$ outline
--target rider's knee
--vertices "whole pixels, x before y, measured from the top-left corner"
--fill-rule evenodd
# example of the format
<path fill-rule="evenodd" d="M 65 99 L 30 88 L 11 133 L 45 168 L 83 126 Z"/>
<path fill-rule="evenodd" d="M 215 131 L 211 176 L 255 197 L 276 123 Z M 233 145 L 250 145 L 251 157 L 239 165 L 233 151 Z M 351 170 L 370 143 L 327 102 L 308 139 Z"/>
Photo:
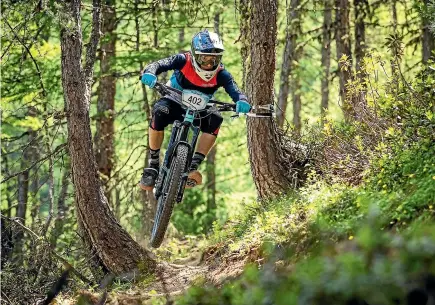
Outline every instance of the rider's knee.
<path fill-rule="evenodd" d="M 168 106 L 164 104 L 156 103 L 153 108 L 153 116 L 164 116 L 162 117 L 169 115 L 169 108 Z"/>
<path fill-rule="evenodd" d="M 170 110 L 169 105 L 168 105 L 166 100 L 161 99 L 154 104 L 152 112 L 152 118 L 150 124 L 150 128 L 157 131 L 161 131 L 165 129 L 169 124 L 170 118 L 169 119 L 170 114 Z"/>
<path fill-rule="evenodd" d="M 218 114 L 215 114 L 211 116 L 209 121 L 208 124 L 205 124 L 201 126 L 201 130 L 202 132 L 210 134 L 216 136 L 218 135 L 220 127 L 223 121 L 223 117 L 222 116 Z"/>

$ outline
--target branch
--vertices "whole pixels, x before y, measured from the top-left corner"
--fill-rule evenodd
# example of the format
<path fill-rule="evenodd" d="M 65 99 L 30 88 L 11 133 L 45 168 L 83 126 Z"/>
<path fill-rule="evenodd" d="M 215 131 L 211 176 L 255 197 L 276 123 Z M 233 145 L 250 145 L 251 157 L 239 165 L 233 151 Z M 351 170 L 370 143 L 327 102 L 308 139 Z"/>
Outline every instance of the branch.
<path fill-rule="evenodd" d="M 27 171 L 28 171 L 34 167 L 39 163 L 48 159 L 49 157 L 54 155 L 61 151 L 66 147 L 67 143 L 64 143 L 60 145 L 56 147 L 56 148 L 52 153 L 47 155 L 42 158 L 41 158 L 27 168 L 19 172 L 13 174 L 3 179 L 0 183 L 3 183 Z"/>
<path fill-rule="evenodd" d="M 96 53 L 100 36 L 101 36 L 101 0 L 93 0 L 93 11 L 92 30 L 89 42 L 87 46 L 86 55 L 85 65 L 84 70 L 86 82 L 90 89 L 92 81 L 93 75 L 93 70 L 96 57 Z"/>
<path fill-rule="evenodd" d="M 36 69 L 38 73 L 39 79 L 43 94 L 44 98 L 46 96 L 46 92 L 44 87 L 42 79 L 42 75 L 38 65 L 36 61 L 31 53 L 29 49 L 26 45 L 18 36 L 14 30 L 8 22 L 7 19 L 4 19 L 5 22 L 10 29 L 14 35 L 15 37 L 26 50 L 35 65 Z"/>
<path fill-rule="evenodd" d="M 1 218 L 5 219 L 19 225 L 21 228 L 30 233 L 37 239 L 40 240 L 45 243 L 49 246 L 48 248 L 50 249 L 52 254 L 63 263 L 63 265 L 73 273 L 81 280 L 85 283 L 92 285 L 95 284 L 90 280 L 88 279 L 82 274 L 78 271 L 64 258 L 55 251 L 52 248 L 50 242 L 47 241 L 45 237 L 40 236 L 20 222 L 17 218 L 9 218 L 1 214 Z"/>

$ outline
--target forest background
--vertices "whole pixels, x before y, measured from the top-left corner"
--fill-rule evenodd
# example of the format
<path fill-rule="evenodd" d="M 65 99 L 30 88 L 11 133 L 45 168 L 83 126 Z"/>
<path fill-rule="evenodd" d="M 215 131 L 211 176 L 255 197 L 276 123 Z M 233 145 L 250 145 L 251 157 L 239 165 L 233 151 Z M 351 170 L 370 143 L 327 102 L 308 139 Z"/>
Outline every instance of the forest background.
<path fill-rule="evenodd" d="M 337 128 L 349 131 L 341 124 L 357 122 L 359 117 L 352 96 L 358 95 L 367 109 L 380 109 L 378 113 L 400 111 L 403 103 L 398 97 L 409 98 L 414 90 L 427 98 L 423 115 L 433 123 L 433 52 L 435 48 L 433 29 L 435 5 L 428 0 L 380 1 L 308 1 L 291 0 L 278 2 L 276 50 L 271 47 L 272 55 L 276 54 L 274 80 L 274 104 L 277 114 L 277 123 L 287 136 L 309 146 L 316 130 L 327 136 Z M 62 83 L 61 32 L 73 29 L 67 18 L 62 2 L 42 1 L 2 1 L 1 97 L 2 101 L 2 267 L 12 268 L 23 264 L 33 270 L 31 264 L 47 249 L 37 241 L 43 238 L 60 257 L 74 263 L 76 270 L 86 270 L 89 262 L 78 225 L 67 140 L 68 136 L 66 105 Z M 190 40 L 194 33 L 205 28 L 220 33 L 226 49 L 223 62 L 242 88 L 246 88 L 247 60 L 245 49 L 255 42 L 243 32 L 252 12 L 244 10 L 245 1 L 109 1 L 103 2 L 101 37 L 96 51 L 90 107 L 90 121 L 96 162 L 106 198 L 115 218 L 139 244 L 146 246 L 155 205 L 152 195 L 138 189 L 137 184 L 147 159 L 147 131 L 153 103 L 158 96 L 138 81 L 139 72 L 147 63 L 190 49 Z M 247 212 L 245 206 L 259 198 L 270 197 L 270 192 L 260 190 L 251 171 L 247 135 L 250 129 L 243 118 L 233 119 L 226 114 L 217 144 L 201 168 L 206 178 L 203 185 L 186 192 L 183 203 L 177 206 L 171 220 L 170 236 L 197 242 L 214 228 L 221 228 L 227 221 Z M 361 152 L 364 158 L 348 158 L 349 150 L 344 156 L 345 166 L 336 159 L 327 161 L 329 182 L 357 186 L 365 179 L 371 163 L 366 152 Z M 92 13 L 96 2 L 85 1 L 81 3 L 83 41 L 92 38 Z M 375 151 L 387 150 L 377 142 L 370 147 L 362 139 L 360 144 Z M 382 136 L 393 138 L 400 128 L 387 128 Z M 220 90 L 215 96 L 218 100 L 230 101 L 226 93 Z M 163 73 L 158 80 L 167 80 L 171 73 Z M 30 270 L 23 269 L 23 278 L 28 277 Z M 36 279 L 43 282 L 38 269 Z"/>

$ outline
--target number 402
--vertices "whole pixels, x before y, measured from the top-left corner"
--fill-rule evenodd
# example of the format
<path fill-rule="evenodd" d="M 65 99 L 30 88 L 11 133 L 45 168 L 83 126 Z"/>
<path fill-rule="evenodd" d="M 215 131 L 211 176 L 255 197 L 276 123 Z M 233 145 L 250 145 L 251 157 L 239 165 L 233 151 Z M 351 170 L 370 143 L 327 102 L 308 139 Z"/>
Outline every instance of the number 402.
<path fill-rule="evenodd" d="M 191 95 L 188 99 L 189 102 L 194 105 L 200 105 L 202 101 L 202 99 L 198 97 L 192 96 Z"/>

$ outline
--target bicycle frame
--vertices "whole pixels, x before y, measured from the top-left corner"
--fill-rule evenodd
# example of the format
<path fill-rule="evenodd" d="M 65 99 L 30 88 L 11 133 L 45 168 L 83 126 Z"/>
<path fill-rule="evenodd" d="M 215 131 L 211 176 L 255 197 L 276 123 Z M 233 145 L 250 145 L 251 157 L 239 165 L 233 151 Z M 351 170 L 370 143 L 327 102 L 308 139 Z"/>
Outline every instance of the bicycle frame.
<path fill-rule="evenodd" d="M 179 145 L 184 145 L 188 147 L 189 152 L 188 157 L 188 161 L 184 169 L 183 177 L 177 192 L 176 202 L 181 202 L 184 194 L 184 190 L 188 176 L 188 171 L 196 145 L 200 130 L 201 129 L 193 124 L 196 112 L 195 110 L 188 108 L 186 111 L 185 118 L 183 122 L 176 120 L 173 125 L 167 151 L 166 152 L 162 166 L 160 170 L 156 185 L 155 195 L 157 199 L 162 195 L 162 189 L 172 161 L 173 155 Z M 192 140 L 189 142 L 188 138 L 190 129 L 193 133 Z"/>

